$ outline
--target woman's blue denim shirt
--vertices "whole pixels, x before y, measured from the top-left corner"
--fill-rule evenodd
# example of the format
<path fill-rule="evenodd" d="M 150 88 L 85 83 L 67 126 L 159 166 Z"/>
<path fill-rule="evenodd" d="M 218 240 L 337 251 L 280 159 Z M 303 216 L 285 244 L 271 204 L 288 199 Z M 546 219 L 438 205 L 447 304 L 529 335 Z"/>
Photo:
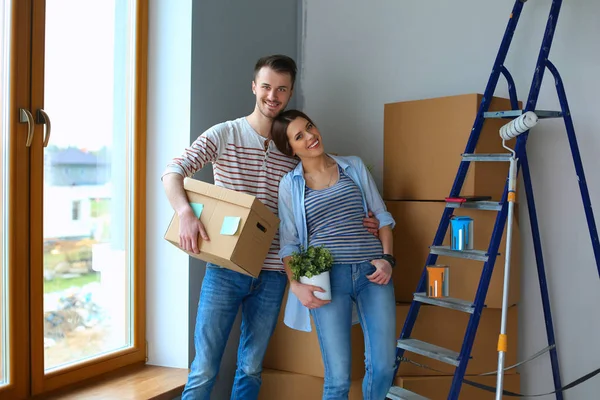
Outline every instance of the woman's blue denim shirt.
<path fill-rule="evenodd" d="M 295 169 L 286 174 L 280 182 L 279 191 L 278 210 L 280 221 L 280 247 L 279 256 L 283 261 L 284 257 L 290 256 L 295 252 L 299 251 L 300 247 L 308 248 L 308 238 L 305 208 L 305 182 L 302 163 L 300 162 Z M 358 186 L 362 194 L 365 217 L 370 210 L 379 221 L 379 228 L 390 225 L 393 229 L 396 222 L 387 210 L 371 175 L 360 158 L 356 156 L 337 156 L 329 155 Z M 311 328 L 309 311 L 290 290 L 288 296 L 284 318 L 285 324 L 294 329 L 310 332 Z M 356 313 L 354 312 L 353 322 L 357 322 Z"/>

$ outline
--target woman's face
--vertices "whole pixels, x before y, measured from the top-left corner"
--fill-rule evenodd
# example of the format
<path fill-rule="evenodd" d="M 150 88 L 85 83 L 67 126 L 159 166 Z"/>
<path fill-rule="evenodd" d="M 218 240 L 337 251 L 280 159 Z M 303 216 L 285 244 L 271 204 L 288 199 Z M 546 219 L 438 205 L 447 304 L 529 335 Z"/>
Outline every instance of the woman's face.
<path fill-rule="evenodd" d="M 298 117 L 289 124 L 287 130 L 288 141 L 294 154 L 302 159 L 322 155 L 324 151 L 321 135 L 318 129 L 312 124 L 304 118 Z"/>

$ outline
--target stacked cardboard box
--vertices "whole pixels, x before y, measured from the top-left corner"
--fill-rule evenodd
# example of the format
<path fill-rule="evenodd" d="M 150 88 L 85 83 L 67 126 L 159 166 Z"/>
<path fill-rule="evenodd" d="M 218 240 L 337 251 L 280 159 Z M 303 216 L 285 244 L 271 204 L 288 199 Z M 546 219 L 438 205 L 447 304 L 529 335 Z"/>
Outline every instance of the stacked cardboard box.
<path fill-rule="evenodd" d="M 420 340 L 458 352 L 460 351 L 470 314 L 462 312 L 424 304 L 421 308 L 411 336 Z M 467 369 L 467 375 L 476 375 L 496 370 L 497 366 L 497 342 L 501 319 L 501 310 L 485 308 L 482 313 L 478 330 Z M 422 368 L 410 363 L 402 362 L 398 372 L 398 376 L 450 375 L 454 373 L 454 368 L 447 364 L 413 353 L 405 352 L 404 356 L 418 363 L 443 372 L 438 372 L 428 369 Z M 508 341 L 508 350 L 506 356 L 506 366 L 513 365 L 517 362 L 517 329 L 518 311 L 516 306 L 509 308 L 507 320 L 507 335 L 512 339 Z M 397 335 L 399 336 L 407 316 L 410 305 L 409 303 L 398 303 L 396 309 L 396 317 Z"/>
<path fill-rule="evenodd" d="M 397 327 L 399 333 L 405 320 L 445 206 L 444 198 L 449 195 L 482 98 L 479 94 L 463 95 L 386 104 L 384 110 L 384 168 L 383 195 L 387 207 L 398 223 L 394 231 L 394 251 L 398 262 L 393 276 L 397 307 Z M 475 375 L 495 370 L 497 366 L 497 341 L 500 330 L 506 227 L 486 298 L 486 308 L 482 313 L 466 375 Z M 438 307 L 423 305 L 421 309 L 411 337 L 456 351 L 460 351 L 470 314 Z M 471 163 L 461 194 L 465 196 L 490 196 L 497 201 L 501 198 L 508 171 L 508 163 Z M 436 263 L 449 266 L 449 297 L 474 301 L 482 271 L 483 262 L 439 256 Z M 517 303 L 519 299 L 520 254 L 519 243 L 519 223 L 515 221 L 513 228 L 510 289 L 508 297 L 511 307 L 508 314 L 508 350 L 505 365 L 515 364 L 517 351 Z M 400 381 L 409 383 L 408 389 L 430 398 L 446 398 L 452 377 L 434 377 L 438 372 L 403 362 L 399 371 Z M 480 210 L 456 209 L 454 215 L 471 217 L 474 221 L 474 249 L 487 250 L 497 213 Z M 498 134 L 500 127 L 507 121 L 499 120 L 485 120 L 475 153 L 506 153 Z M 450 375 L 455 371 L 452 366 L 406 351 L 405 357 Z M 493 398 L 493 394 L 463 384 L 460 399 Z M 511 108 L 509 99 L 493 98 L 489 111 L 507 110 Z M 513 371 L 505 378 L 512 391 L 519 391 L 519 376 Z M 495 380 L 488 377 L 485 384 L 495 387 Z M 449 235 L 447 235 L 443 245 L 449 245 Z"/>
<path fill-rule="evenodd" d="M 397 259 L 397 265 L 393 275 L 396 300 L 400 302 L 411 302 L 425 263 L 445 206 L 445 202 L 423 201 L 386 201 L 386 207 L 398 223 L 394 231 L 394 253 Z M 449 296 L 473 301 L 482 271 L 483 262 L 479 261 L 439 256 L 436 263 L 450 266 L 449 279 Z M 495 221 L 496 213 L 483 210 L 456 209 L 453 214 L 459 216 L 467 215 L 473 218 L 474 234 L 474 249 L 487 249 Z M 495 265 L 487 295 L 486 304 L 488 308 L 501 308 L 505 259 L 505 234 L 499 248 L 500 255 L 496 259 Z M 520 290 L 520 248 L 520 233 L 518 221 L 514 221 L 512 241 L 510 287 L 508 299 L 510 306 L 518 302 Z M 449 239 L 447 235 L 444 245 L 449 245 Z"/>
<path fill-rule="evenodd" d="M 389 210 L 399 223 L 394 231 L 394 246 L 399 266 L 394 280 L 397 302 L 411 302 L 445 206 L 443 199 L 449 195 L 453 183 L 482 98 L 479 94 L 463 95 L 386 104 L 384 110 L 384 168 L 383 195 Z M 475 163 L 470 165 L 461 195 L 468 196 L 491 196 L 494 201 L 500 199 L 508 173 L 508 163 L 493 162 Z M 473 299 L 481 273 L 482 262 L 452 258 L 438 257 L 438 264 L 450 265 L 450 297 Z M 487 249 L 497 213 L 489 211 L 458 209 L 453 214 L 471 216 L 474 220 L 474 246 L 478 249 Z M 491 119 L 484 123 L 475 153 L 506 153 L 498 134 L 500 127 L 507 121 Z M 486 306 L 493 308 L 501 308 L 504 267 L 505 232 L 504 233 L 486 300 Z M 519 296 L 520 258 L 518 221 L 514 222 L 513 231 L 509 304 L 516 304 Z M 508 99 L 493 98 L 489 111 L 507 110 L 511 108 Z M 450 243 L 446 238 L 445 245 Z"/>
<path fill-rule="evenodd" d="M 444 199 L 449 194 L 481 101 L 482 96 L 477 94 L 463 95 L 385 104 L 384 109 L 384 168 L 383 197 L 388 200 L 397 200 L 436 201 Z M 508 171 L 508 163 L 471 163 L 461 195 L 487 195 L 500 199 Z M 506 153 L 499 137 L 499 128 L 508 121 L 499 119 L 488 119 L 483 126 L 475 153 Z M 490 111 L 498 111 L 511 109 L 509 100 L 494 97 L 490 106 Z"/>

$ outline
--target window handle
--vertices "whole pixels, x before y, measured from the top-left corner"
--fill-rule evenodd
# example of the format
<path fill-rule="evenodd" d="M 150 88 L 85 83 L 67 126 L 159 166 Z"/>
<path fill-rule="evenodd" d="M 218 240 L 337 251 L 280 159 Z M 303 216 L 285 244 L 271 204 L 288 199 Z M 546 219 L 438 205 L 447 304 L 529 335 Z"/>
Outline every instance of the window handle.
<path fill-rule="evenodd" d="M 51 132 L 51 122 L 49 117 L 47 113 L 42 109 L 38 109 L 36 117 L 37 117 L 37 123 L 45 125 L 44 131 L 45 129 L 45 131 L 43 143 L 43 147 L 47 147 L 50 138 Z"/>
<path fill-rule="evenodd" d="M 33 139 L 35 125 L 34 127 L 34 121 L 33 116 L 29 110 L 20 107 L 19 112 L 19 122 L 22 123 L 27 123 L 28 127 L 28 134 L 26 142 L 26 147 L 30 147 Z"/>

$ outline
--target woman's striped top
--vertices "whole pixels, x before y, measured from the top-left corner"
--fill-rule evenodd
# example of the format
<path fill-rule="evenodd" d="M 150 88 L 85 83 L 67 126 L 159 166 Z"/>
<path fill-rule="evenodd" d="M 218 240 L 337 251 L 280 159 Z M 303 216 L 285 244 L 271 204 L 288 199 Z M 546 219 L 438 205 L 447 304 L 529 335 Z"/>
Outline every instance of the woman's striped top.
<path fill-rule="evenodd" d="M 340 178 L 337 183 L 331 187 L 320 190 L 314 190 L 306 187 L 305 196 L 305 207 L 308 231 L 309 246 L 323 246 L 330 250 L 334 258 L 334 263 L 355 263 L 380 258 L 383 250 L 380 240 L 368 231 L 363 224 L 363 220 L 366 216 L 363 204 L 363 199 L 359 188 L 338 166 Z"/>

